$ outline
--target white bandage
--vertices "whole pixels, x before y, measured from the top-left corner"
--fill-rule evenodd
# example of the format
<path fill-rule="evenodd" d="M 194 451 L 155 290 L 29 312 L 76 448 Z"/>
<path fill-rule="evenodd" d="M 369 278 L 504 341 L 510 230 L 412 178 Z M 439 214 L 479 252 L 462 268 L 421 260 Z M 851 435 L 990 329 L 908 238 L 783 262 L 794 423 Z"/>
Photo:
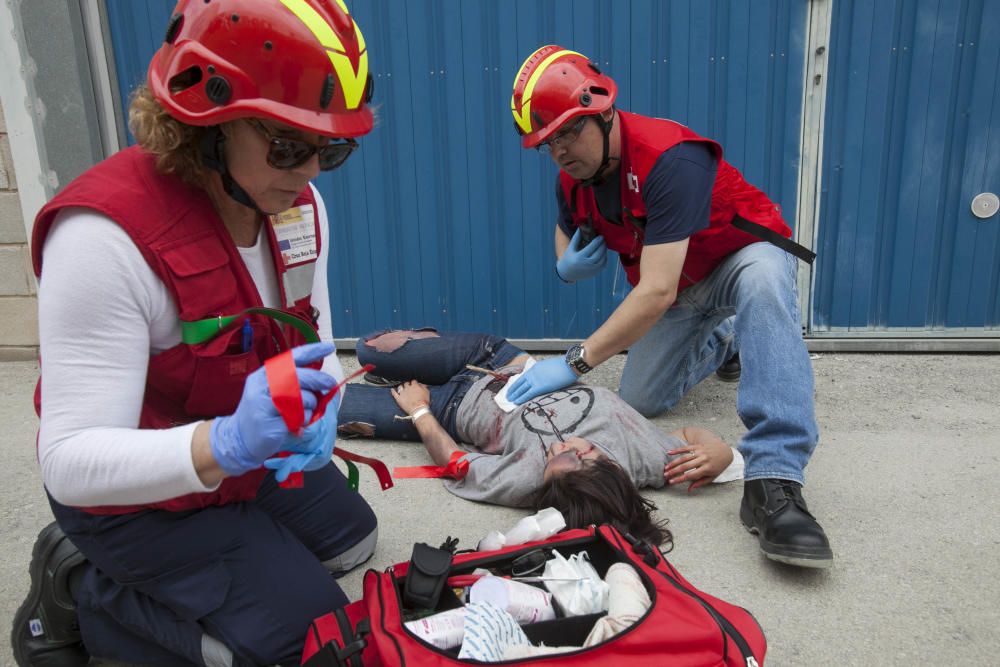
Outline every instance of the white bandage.
<path fill-rule="evenodd" d="M 424 404 L 419 407 L 411 414 L 405 416 L 394 415 L 393 418 L 396 421 L 409 421 L 414 422 L 419 418 L 431 412 L 428 405 Z"/>
<path fill-rule="evenodd" d="M 409 417 L 410 420 L 415 423 L 417 419 L 425 415 L 430 414 L 430 409 L 426 406 L 422 406 L 413 412 Z"/>

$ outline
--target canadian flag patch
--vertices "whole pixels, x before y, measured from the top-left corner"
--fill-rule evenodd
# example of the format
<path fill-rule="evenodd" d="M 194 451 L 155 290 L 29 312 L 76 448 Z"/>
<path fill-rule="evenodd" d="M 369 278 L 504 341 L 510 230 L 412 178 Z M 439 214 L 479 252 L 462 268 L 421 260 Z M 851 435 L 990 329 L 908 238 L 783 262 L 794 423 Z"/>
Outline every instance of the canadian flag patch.
<path fill-rule="evenodd" d="M 627 179 L 627 185 L 629 190 L 634 192 L 638 194 L 640 191 L 639 183 L 637 175 L 630 168 L 626 175 Z"/>

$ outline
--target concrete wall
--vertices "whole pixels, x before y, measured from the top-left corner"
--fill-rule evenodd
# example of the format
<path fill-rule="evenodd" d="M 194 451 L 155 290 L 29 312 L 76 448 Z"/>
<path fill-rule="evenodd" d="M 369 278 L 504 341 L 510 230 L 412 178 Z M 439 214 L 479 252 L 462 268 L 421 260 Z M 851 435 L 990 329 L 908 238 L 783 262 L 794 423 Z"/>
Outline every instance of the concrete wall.
<path fill-rule="evenodd" d="M 17 189 L 17 182 L 11 153 L 7 127 L 2 106 L 0 104 L 0 360 L 29 359 L 35 356 L 38 343 L 37 320 L 37 303 L 35 282 L 30 266 L 30 257 L 23 217 Z"/>
<path fill-rule="evenodd" d="M 117 150 L 124 140 L 113 102 L 117 97 L 110 55 L 105 51 L 104 0 L 9 0 L 0 3 L 0 118 L 0 360 L 35 359 L 38 345 L 36 284 L 30 269 L 30 257 L 27 244 L 35 212 L 65 185 L 90 166 Z"/>

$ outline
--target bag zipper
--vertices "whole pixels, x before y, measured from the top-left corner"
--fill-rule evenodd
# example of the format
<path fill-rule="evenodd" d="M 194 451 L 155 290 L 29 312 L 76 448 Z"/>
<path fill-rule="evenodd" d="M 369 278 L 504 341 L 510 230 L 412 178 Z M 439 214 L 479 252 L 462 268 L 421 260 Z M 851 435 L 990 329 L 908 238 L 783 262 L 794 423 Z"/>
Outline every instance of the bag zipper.
<path fill-rule="evenodd" d="M 382 586 L 376 583 L 376 588 L 378 596 L 380 611 L 380 617 L 379 621 L 384 635 L 389 637 L 393 642 L 396 648 L 401 665 L 405 667 L 406 663 L 404 653 L 398 641 L 387 628 L 385 620 L 385 613 L 386 607 L 382 592 Z M 391 566 L 387 572 L 394 578 L 393 572 Z M 374 576 L 378 577 L 378 573 L 373 570 L 369 570 Z M 400 620 L 400 626 L 403 626 L 401 618 Z M 398 604 L 398 593 L 397 595 L 397 606 Z"/>
<path fill-rule="evenodd" d="M 454 565 L 452 569 L 464 569 L 468 567 L 470 570 L 485 566 L 486 567 L 495 562 L 502 562 L 537 549 L 551 549 L 557 547 L 570 547 L 592 542 L 599 536 L 596 532 L 592 535 L 584 536 L 579 538 L 551 544 L 537 543 L 530 547 L 524 549 L 511 551 L 500 555 L 478 559 L 473 559 Z"/>
<path fill-rule="evenodd" d="M 746 667 L 758 667 L 758 663 L 746 640 L 730 621 L 723 616 L 709 603 L 665 572 L 657 570 L 657 572 L 678 589 L 694 599 L 709 613 L 726 635 L 730 637 L 736 645 L 742 656 Z"/>
<path fill-rule="evenodd" d="M 747 614 L 755 624 L 762 636 L 766 636 L 764 630 L 760 623 L 753 613 L 748 609 L 744 607 L 736 605 L 732 606 L 736 606 Z M 673 573 L 677 574 L 676 568 L 663 557 L 663 562 Z M 754 658 L 753 665 L 755 666 L 758 664 Z"/>

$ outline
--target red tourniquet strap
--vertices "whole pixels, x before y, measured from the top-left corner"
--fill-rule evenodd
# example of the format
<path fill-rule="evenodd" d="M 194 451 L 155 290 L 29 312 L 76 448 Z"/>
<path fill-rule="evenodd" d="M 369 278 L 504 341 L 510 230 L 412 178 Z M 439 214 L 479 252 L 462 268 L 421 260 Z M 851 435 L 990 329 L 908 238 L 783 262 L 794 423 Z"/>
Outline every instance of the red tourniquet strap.
<path fill-rule="evenodd" d="M 382 490 L 386 490 L 393 487 L 394 483 L 388 469 L 383 462 L 377 459 L 363 456 L 345 450 L 339 447 L 334 449 L 334 454 L 345 460 L 366 464 L 374 470 L 379 480 Z"/>
<path fill-rule="evenodd" d="M 295 364 L 290 349 L 266 360 L 264 365 L 270 393 L 276 408 L 283 419 L 290 433 L 300 436 L 304 421 L 304 409 Z"/>
<path fill-rule="evenodd" d="M 287 489 L 292 489 L 303 488 L 304 484 L 303 472 L 291 472 L 284 481 L 278 483 L 280 488 Z M 278 452 L 276 455 L 277 458 L 285 458 L 291 455 L 291 452 Z"/>
<path fill-rule="evenodd" d="M 465 457 L 467 452 L 461 451 L 454 451 L 451 456 L 447 465 L 443 467 L 433 466 L 395 467 L 392 474 L 399 478 L 434 478 L 449 477 L 457 480 L 462 479 L 468 474 L 469 462 Z"/>
<path fill-rule="evenodd" d="M 301 435 L 304 428 L 314 423 L 324 415 L 327 406 L 332 399 L 349 380 L 375 368 L 369 363 L 339 383 L 331 390 L 319 398 L 317 405 L 308 424 L 304 423 L 304 408 L 295 363 L 290 349 L 266 360 L 264 366 L 272 401 L 284 421 L 289 432 L 297 436 Z M 301 472 L 290 473 L 286 481 L 278 484 L 282 488 L 301 488 L 303 484 L 303 476 Z M 280 452 L 275 456 L 282 458 L 289 456 L 291 452 Z"/>

